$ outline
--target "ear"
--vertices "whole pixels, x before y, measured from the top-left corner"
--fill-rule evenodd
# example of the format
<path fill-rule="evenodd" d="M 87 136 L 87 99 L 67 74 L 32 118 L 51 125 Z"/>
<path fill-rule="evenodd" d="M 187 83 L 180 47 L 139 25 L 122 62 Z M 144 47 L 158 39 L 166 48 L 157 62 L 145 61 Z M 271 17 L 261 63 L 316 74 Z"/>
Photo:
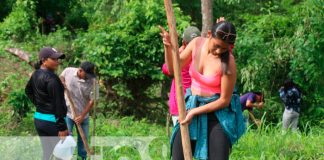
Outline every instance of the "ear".
<path fill-rule="evenodd" d="M 208 29 L 207 38 L 211 38 L 212 37 L 212 33 L 210 29 L 209 31 Z"/>
<path fill-rule="evenodd" d="M 47 59 L 48 58 L 42 58 L 41 60 L 43 64 L 46 63 Z"/>

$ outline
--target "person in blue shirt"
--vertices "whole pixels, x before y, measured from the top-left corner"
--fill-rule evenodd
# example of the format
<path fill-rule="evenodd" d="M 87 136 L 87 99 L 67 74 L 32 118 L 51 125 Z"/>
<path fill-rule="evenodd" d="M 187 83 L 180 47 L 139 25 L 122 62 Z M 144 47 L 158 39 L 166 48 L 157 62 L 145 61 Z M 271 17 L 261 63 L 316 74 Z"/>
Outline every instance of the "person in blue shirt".
<path fill-rule="evenodd" d="M 301 105 L 301 97 L 302 97 L 301 93 L 299 89 L 291 79 L 287 79 L 289 80 L 286 80 L 283 86 L 279 89 L 279 93 L 280 97 L 283 102 L 285 106 L 285 109 L 283 115 L 283 129 L 286 130 L 289 128 L 293 131 L 295 131 L 299 128 L 297 128 Z"/>

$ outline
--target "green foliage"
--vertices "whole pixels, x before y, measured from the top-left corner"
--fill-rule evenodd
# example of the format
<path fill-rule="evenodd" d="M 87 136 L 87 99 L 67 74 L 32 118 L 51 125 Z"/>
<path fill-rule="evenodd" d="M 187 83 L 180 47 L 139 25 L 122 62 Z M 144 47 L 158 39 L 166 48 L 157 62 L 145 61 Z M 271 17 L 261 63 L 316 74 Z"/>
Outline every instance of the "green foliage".
<path fill-rule="evenodd" d="M 69 28 L 69 30 L 76 32 L 78 28 L 79 30 L 80 28 L 85 30 L 87 29 L 89 24 L 85 16 L 84 15 L 84 10 L 80 9 L 83 6 L 79 3 L 75 3 L 75 4 L 71 6 L 71 8 L 67 11 L 64 21 L 64 26 L 68 28 Z"/>
<path fill-rule="evenodd" d="M 35 2 L 32 0 L 17 0 L 13 8 L 13 10 L 4 20 L 4 22 L 0 23 L 0 39 L 5 40 L 13 39 L 13 40 L 17 41 L 21 41 L 25 38 L 29 38 L 27 37 L 31 35 L 30 34 L 29 32 L 35 30 Z"/>
<path fill-rule="evenodd" d="M 16 0 L 3 0 L 0 6 L 0 22 L 4 21 L 3 20 L 3 18 L 4 18 L 11 12 L 13 4 L 14 4 Z"/>
<path fill-rule="evenodd" d="M 77 39 L 74 43 L 74 53 L 85 53 L 82 58 L 90 60 L 96 63 L 97 69 L 99 73 L 107 82 L 107 88 L 111 89 L 117 97 L 112 101 L 118 101 L 118 105 L 111 109 L 130 116 L 132 114 L 144 116 L 151 100 L 145 93 L 145 91 L 163 79 L 161 72 L 161 68 L 163 60 L 163 49 L 159 33 L 158 25 L 166 26 L 165 12 L 162 1 L 150 0 L 145 2 L 133 0 L 124 2 L 117 12 L 114 8 L 118 5 L 112 5 L 112 12 L 110 17 L 106 17 L 100 9 L 106 9 L 107 3 L 112 3 L 111 1 L 103 1 L 98 5 L 99 10 L 90 18 L 94 21 L 90 25 L 88 32 Z M 189 25 L 190 18 L 183 15 L 179 7 L 175 6 L 175 14 L 177 18 L 177 26 L 180 34 L 183 29 Z M 159 100 L 155 98 L 153 101 Z M 118 1 L 113 3 L 119 3 Z M 108 98 L 114 98 L 109 96 Z"/>
<path fill-rule="evenodd" d="M 20 119 L 26 116 L 26 112 L 27 114 L 31 109 L 32 104 L 26 95 L 24 89 L 19 89 L 21 90 L 15 90 L 10 93 L 8 97 L 8 104 L 13 107 L 14 115 L 19 119 Z"/>
<path fill-rule="evenodd" d="M 160 17 L 165 17 L 165 13 L 162 2 L 152 0 L 144 3 L 139 1 L 134 1 L 126 2 L 121 10 L 119 11 L 118 20 L 108 25 L 106 22 L 98 22 L 90 26 L 89 32 L 77 41 L 76 45 L 82 46 L 83 52 L 87 53 L 84 57 L 94 60 L 98 66 L 99 72 L 102 75 L 111 78 L 123 78 L 128 79 L 132 78 L 149 77 L 152 79 L 161 79 L 160 66 L 163 55 L 163 50 L 161 47 L 161 41 L 159 37 L 159 28 L 156 26 L 166 24 L 165 20 Z M 178 18 L 177 24 L 180 30 L 183 30 L 188 24 L 189 18 L 182 16 L 179 8 L 175 8 L 176 14 Z"/>
<path fill-rule="evenodd" d="M 274 159 L 283 160 L 298 159 L 302 160 L 311 159 L 322 159 L 321 151 L 319 151 L 323 149 L 322 143 L 323 143 L 321 132 L 322 129 L 319 128 L 307 129 L 311 131 L 308 134 L 296 132 L 295 134 L 290 132 L 286 133 L 281 131 L 281 126 L 273 127 L 269 126 L 265 126 L 259 130 L 249 130 L 239 141 L 237 145 L 234 145 L 230 158 L 232 159 L 253 160 L 257 160 Z"/>
<path fill-rule="evenodd" d="M 96 63 L 101 83 L 105 88 L 105 94 L 99 107 L 100 111 L 107 114 L 133 115 L 137 118 L 145 117 L 156 122 L 164 122 L 164 116 L 167 111 L 166 98 L 169 87 L 166 83 L 170 81 L 162 75 L 160 69 L 163 62 L 163 49 L 157 25 L 166 26 L 166 19 L 163 2 L 156 0 L 143 1 L 137 0 L 117 0 L 69 1 L 44 1 L 22 0 L 6 0 L 5 9 L 7 13 L 2 15 L 7 17 L 0 24 L 0 48 L 17 47 L 32 54 L 32 59 L 36 60 L 39 49 L 45 46 L 51 46 L 57 48 L 68 56 L 59 70 L 67 66 L 77 66 L 81 61 L 88 60 Z M 286 78 L 293 78 L 300 87 L 304 95 L 302 113 L 300 118 L 302 126 L 308 122 L 314 125 L 323 125 L 324 100 L 323 59 L 323 6 L 323 1 L 301 0 L 260 1 L 256 0 L 243 1 L 237 0 L 214 1 L 214 18 L 224 16 L 236 25 L 238 36 L 234 52 L 238 68 L 238 85 L 242 93 L 253 90 L 260 90 L 265 92 L 266 102 L 264 109 L 260 111 L 255 111 L 256 117 L 261 117 L 265 111 L 269 123 L 280 122 L 283 109 L 283 105 L 278 96 L 278 89 Z M 189 3 L 184 0 L 178 0 L 173 4 L 177 21 L 177 28 L 179 35 L 188 24 L 201 25 L 200 0 L 194 0 Z M 55 32 L 42 36 L 37 29 L 36 19 L 43 18 L 50 13 L 58 19 L 63 16 L 64 23 L 58 25 Z M 1 101 L 5 99 L 13 87 L 4 75 L 5 80 L 0 82 Z M 9 13 L 11 5 L 13 10 Z"/>
<path fill-rule="evenodd" d="M 302 124 L 310 121 L 315 124 L 319 124 L 319 120 L 323 118 L 323 99 L 324 95 L 323 90 L 323 72 L 320 71 L 324 69 L 322 64 L 324 60 L 322 53 L 324 49 L 323 35 L 324 31 L 323 27 L 323 7 L 318 5 L 313 1 L 307 1 L 293 5 L 286 1 L 281 3 L 268 3 L 262 10 L 267 10 L 265 15 L 252 15 L 248 13 L 242 16 L 244 23 L 241 27 L 238 27 L 238 39 L 235 45 L 235 53 L 239 70 L 239 83 L 244 92 L 254 90 L 261 90 L 265 92 L 267 101 L 265 109 L 269 115 L 270 121 L 275 122 L 282 118 L 279 113 L 283 110 L 283 105 L 278 98 L 278 90 L 286 78 L 292 78 L 299 86 L 303 93 Z M 283 12 L 287 14 L 284 17 Z"/>

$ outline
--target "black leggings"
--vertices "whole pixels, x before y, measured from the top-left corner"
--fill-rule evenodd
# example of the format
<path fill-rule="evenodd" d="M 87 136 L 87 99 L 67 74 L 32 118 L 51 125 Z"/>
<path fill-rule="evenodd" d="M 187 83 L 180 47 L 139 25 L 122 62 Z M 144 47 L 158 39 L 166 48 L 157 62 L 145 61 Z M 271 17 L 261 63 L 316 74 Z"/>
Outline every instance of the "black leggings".
<path fill-rule="evenodd" d="M 41 141 L 43 152 L 43 160 L 49 160 L 51 157 L 53 150 L 55 146 L 58 142 L 59 141 L 58 132 L 57 128 L 54 122 L 47 121 L 36 119 L 34 119 L 34 124 Z"/>
<path fill-rule="evenodd" d="M 231 148 L 231 144 L 219 122 L 216 117 L 212 114 L 208 114 L 208 160 L 228 160 Z M 172 160 L 182 160 L 184 159 L 181 138 L 181 134 L 180 129 L 176 134 L 173 144 L 172 149 Z M 195 140 L 191 140 L 191 146 L 193 155 L 194 151 L 196 142 Z"/>

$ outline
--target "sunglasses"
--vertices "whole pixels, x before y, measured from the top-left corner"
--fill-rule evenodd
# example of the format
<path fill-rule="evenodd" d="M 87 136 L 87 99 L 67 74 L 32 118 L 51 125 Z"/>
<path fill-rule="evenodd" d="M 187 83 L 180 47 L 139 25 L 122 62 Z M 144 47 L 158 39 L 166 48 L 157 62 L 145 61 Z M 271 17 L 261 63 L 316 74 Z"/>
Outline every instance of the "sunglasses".
<path fill-rule="evenodd" d="M 213 32 L 213 37 L 216 37 L 221 39 L 228 43 L 234 43 L 236 38 L 236 34 L 227 33 L 223 31 L 219 30 L 217 30 L 214 34 Z"/>

